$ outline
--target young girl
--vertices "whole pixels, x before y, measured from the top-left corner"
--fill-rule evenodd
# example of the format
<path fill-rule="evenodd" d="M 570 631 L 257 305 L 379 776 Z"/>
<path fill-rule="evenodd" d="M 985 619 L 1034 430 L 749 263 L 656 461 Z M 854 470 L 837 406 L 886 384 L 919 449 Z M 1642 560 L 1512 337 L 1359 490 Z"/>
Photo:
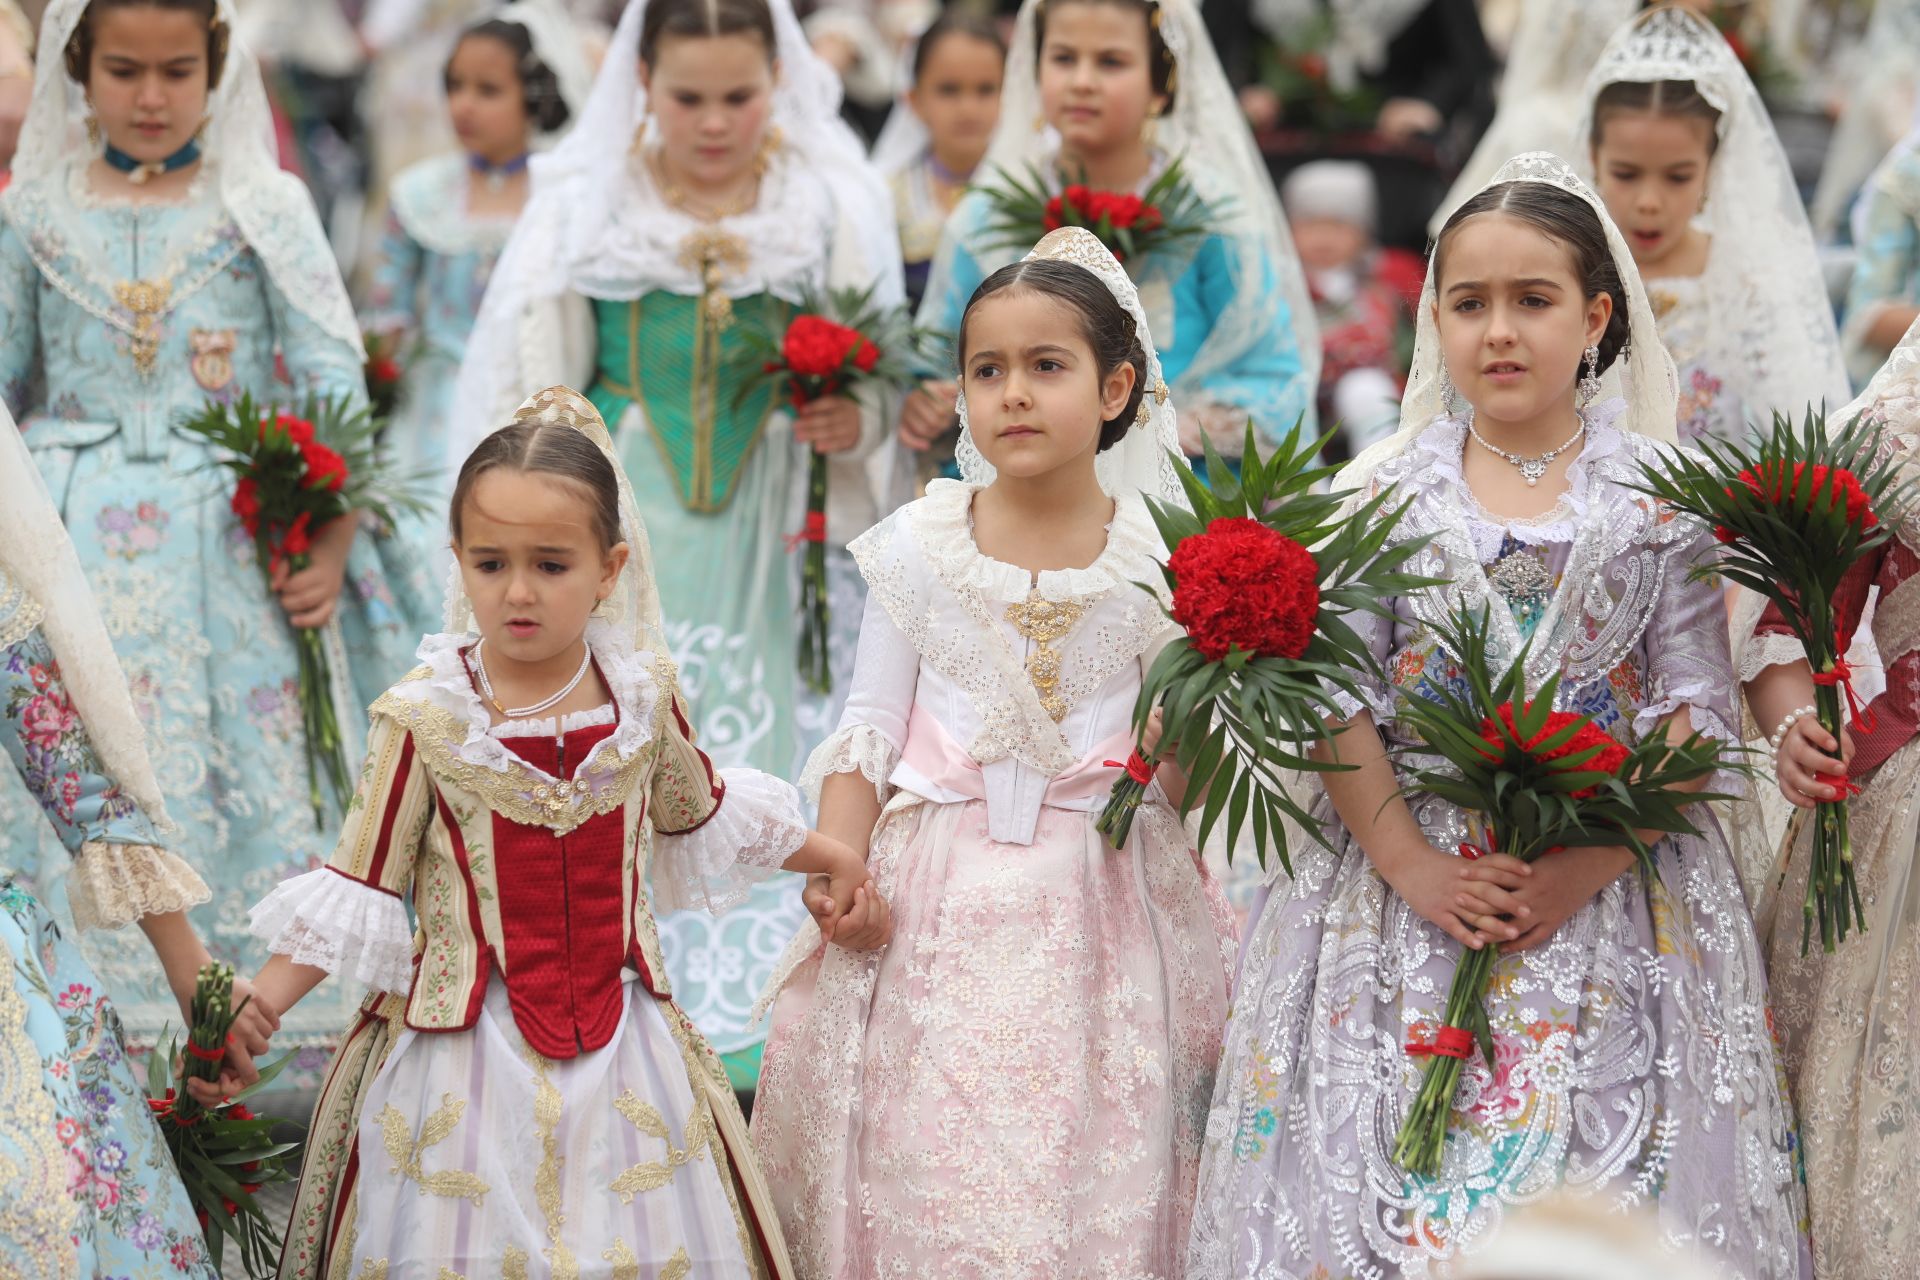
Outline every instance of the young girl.
<path fill-rule="evenodd" d="M 36 840 L 15 828 L 0 841 L 0 1113 L 0 1273 L 12 1277 L 86 1277 L 165 1273 L 215 1280 L 200 1229 L 128 1054 L 120 1021 L 102 983 L 42 903 L 9 873 L 32 862 Z M 0 409 L 0 748 L 71 856 L 69 900 L 83 930 L 140 924 L 184 1018 L 200 966 L 210 959 L 184 912 L 210 896 L 201 878 L 164 844 L 168 823 L 124 678 L 70 542 L 10 416 Z M 233 1035 L 240 1053 L 262 1050 L 274 1023 L 263 999 L 241 1013 Z"/>
<path fill-rule="evenodd" d="M 213 954 L 230 962 L 249 954 L 245 905 L 326 853 L 305 788 L 306 762 L 296 690 L 296 629 L 324 628 L 342 709 L 369 701 L 407 660 L 409 622 L 432 592 L 413 560 L 346 517 L 314 535 L 311 568 L 268 579 L 241 524 L 229 511 L 211 448 L 175 429 L 180 417 L 250 392 L 256 403 L 296 405 L 311 393 L 357 402 L 363 398 L 361 334 L 305 187 L 276 166 L 259 70 L 237 35 L 225 0 L 57 0 L 43 19 L 39 77 L 0 220 L 0 392 L 21 422 L 28 449 L 58 504 L 114 637 L 182 838 L 215 873 L 216 900 L 194 914 Z M 151 1042 L 179 1009 L 137 938 L 103 933 L 88 946 L 135 1039 Z M 337 1028 L 353 1005 L 345 995 L 310 1008 L 284 1030 L 295 1045 Z M 47 846 L 48 868 L 65 858 Z"/>
<path fill-rule="evenodd" d="M 1625 848 L 1573 848 L 1530 865 L 1496 854 L 1468 864 L 1453 852 L 1476 835 L 1467 813 L 1426 794 L 1404 795 L 1385 748 L 1413 745 L 1394 719 L 1396 700 L 1454 678 L 1429 626 L 1462 606 L 1488 610 L 1499 665 L 1528 647 L 1530 687 L 1560 672 L 1559 707 L 1589 715 L 1623 742 L 1654 733 L 1738 740 L 1721 592 L 1686 575 L 1717 546 L 1706 528 L 1660 509 L 1630 487 L 1673 435 L 1674 376 L 1624 242 L 1593 195 L 1557 157 L 1519 156 L 1449 219 L 1435 246 L 1400 433 L 1358 458 L 1341 483 L 1411 504 L 1394 536 L 1433 539 L 1409 564 L 1448 585 L 1394 601 L 1397 621 L 1360 620 L 1389 683 L 1369 687 L 1325 751 L 1355 770 L 1321 774 L 1315 806 L 1334 851 L 1299 843 L 1293 880 L 1276 883 L 1250 924 L 1212 1116 L 1187 1274 L 1194 1277 L 1444 1275 L 1513 1209 L 1559 1186 L 1622 1208 L 1656 1201 L 1670 1235 L 1714 1248 L 1730 1276 L 1762 1280 L 1808 1276 L 1791 1115 L 1776 1064 L 1758 949 L 1728 845 L 1705 804 L 1687 810 L 1702 834 L 1658 840 L 1649 877 Z M 1462 948 L 1502 947 L 1487 999 L 1497 1069 L 1469 1055 L 1440 1176 L 1407 1176 L 1391 1153 L 1425 1063 L 1404 1046 L 1437 1021 Z"/>
<path fill-rule="evenodd" d="M 1681 377 L 1678 426 L 1681 439 L 1745 440 L 1752 424 L 1765 430 L 1776 410 L 1798 419 L 1810 405 L 1838 407 L 1850 394 L 1827 291 L 1792 174 L 1759 95 L 1726 41 L 1710 23 L 1683 8 L 1658 8 L 1616 33 L 1587 82 L 1588 113 L 1581 129 L 1595 186 L 1626 238 Z"/>
<path fill-rule="evenodd" d="M 568 17 L 545 0 L 519 0 L 464 33 L 445 67 L 446 106 L 462 149 L 416 163 L 398 175 L 391 186 L 386 226 L 373 261 L 362 325 L 403 355 L 404 381 L 387 439 L 397 464 L 443 476 L 448 490 L 461 458 L 449 455 L 448 432 L 455 378 L 492 269 L 527 198 L 529 153 L 553 141 L 581 107 L 590 83 L 579 34 Z"/>
<path fill-rule="evenodd" d="M 662 545 L 672 549 L 659 582 L 674 659 L 686 673 L 691 719 L 715 759 L 792 777 L 833 723 L 833 709 L 804 690 L 798 671 L 797 564 L 790 540 L 804 529 L 808 459 L 817 452 L 834 458 L 827 531 L 838 654 L 849 655 L 861 605 L 857 574 L 834 547 L 875 519 L 864 458 L 880 441 L 891 412 L 876 392 L 820 398 L 795 414 L 764 374 L 756 330 L 776 340 L 811 289 L 870 286 L 878 303 L 902 300 L 896 233 L 884 184 L 836 113 L 838 81 L 808 47 L 787 0 L 630 0 L 580 122 L 559 147 L 535 162 L 535 192 L 495 273 L 463 368 L 456 423 L 496 422 L 520 396 L 555 381 L 584 386 L 614 432 L 624 467 Z M 797 893 L 770 883 L 727 922 L 691 918 L 667 924 L 677 986 L 694 1016 L 750 1088 L 764 1031 L 745 1017 L 780 948 L 800 921 Z"/>
<path fill-rule="evenodd" d="M 819 1280 L 931 1275 L 953 1278 L 1177 1275 L 1225 1004 L 1231 930 L 1224 903 L 1157 788 L 1125 850 L 1116 853 L 1093 826 L 1130 741 L 1130 714 L 1147 666 L 1170 637 L 1170 623 L 1141 588 L 1162 548 L 1141 493 L 1177 500 L 1161 451 L 1173 442 L 1172 414 L 1139 301 L 1123 270 L 1089 232 L 1065 229 L 980 285 L 958 330 L 967 479 L 941 482 L 853 544 L 871 591 L 849 703 L 840 730 L 809 763 L 824 830 L 865 851 L 887 903 L 879 928 L 805 931 L 788 954 L 798 964 L 782 994 L 753 1125 L 800 1276 Z"/>
<path fill-rule="evenodd" d="M 672 665 L 659 641 L 659 614 L 645 534 L 598 415 L 582 396 L 558 386 L 539 393 L 464 462 L 448 520 L 460 569 L 445 632 L 422 641 L 419 667 L 373 704 L 367 770 L 331 863 L 283 884 L 252 912 L 254 930 L 275 954 L 255 984 L 273 1006 L 286 1009 L 333 971 L 375 990 L 329 1073 L 314 1122 L 282 1275 L 487 1275 L 553 1271 L 672 1276 L 786 1276 L 781 1239 L 745 1144 L 745 1125 L 713 1051 L 670 997 L 648 889 L 666 906 L 725 905 L 754 877 L 784 866 L 828 876 L 827 896 L 844 908 L 871 891 L 861 859 L 840 841 L 806 831 L 792 786 L 749 770 L 714 770 L 693 741 Z M 845 912 L 822 912 L 830 930 Z"/>
<path fill-rule="evenodd" d="M 1210 234 L 1129 265 L 1180 404 L 1180 447 L 1199 455 L 1206 434 L 1227 457 L 1242 451 L 1249 417 L 1267 442 L 1288 438 L 1301 415 L 1311 432 L 1320 357 L 1311 303 L 1274 190 L 1192 0 L 1027 0 L 1017 20 L 999 126 L 983 165 L 984 182 L 997 183 L 1001 170 L 1026 183 L 1037 173 L 1052 192 L 1076 181 L 1110 191 L 1140 193 L 1177 159 L 1199 195 L 1213 203 Z M 984 190 L 963 197 L 946 227 L 920 312 L 923 325 L 954 334 L 967 299 L 987 274 L 1017 257 L 992 227 L 995 205 Z M 950 427 L 956 385 L 940 380 L 909 398 L 902 419 L 902 441 L 919 449 Z"/>
<path fill-rule="evenodd" d="M 1860 1280 L 1899 1272 L 1916 1245 L 1916 1223 L 1909 1207 L 1920 1197 L 1920 1154 L 1905 1116 L 1920 1087 L 1920 1058 L 1913 1043 L 1914 995 L 1905 977 L 1920 961 L 1920 929 L 1914 925 L 1914 868 L 1920 839 L 1913 800 L 1920 784 L 1920 517 L 1909 508 L 1894 525 L 1895 538 L 1856 569 L 1842 587 L 1840 613 L 1847 628 L 1856 627 L 1869 586 L 1880 591 L 1870 630 L 1886 669 L 1886 690 L 1869 703 L 1861 724 L 1837 743 L 1811 715 L 1815 691 L 1803 651 L 1774 613 L 1764 615 L 1740 661 L 1753 718 L 1772 734 L 1780 791 L 1801 811 L 1836 794 L 1812 775 L 1845 773 L 1865 788 L 1850 804 L 1850 839 L 1867 923 L 1829 956 L 1816 945 L 1801 955 L 1802 916 L 1812 827 L 1809 823 L 1772 869 L 1758 915 L 1768 952 L 1775 1012 L 1802 1126 L 1817 1269 L 1822 1278 Z M 1860 398 L 1831 419 L 1838 424 L 1865 412 L 1880 424 L 1909 475 L 1920 446 L 1920 327 L 1913 327 Z"/>
<path fill-rule="evenodd" d="M 992 24 L 958 11 L 944 13 L 920 36 L 911 60 L 911 88 L 891 115 L 872 156 L 890 182 L 899 226 L 908 302 L 919 307 L 946 220 L 972 180 L 996 128 L 1007 53 L 1005 42 Z"/>

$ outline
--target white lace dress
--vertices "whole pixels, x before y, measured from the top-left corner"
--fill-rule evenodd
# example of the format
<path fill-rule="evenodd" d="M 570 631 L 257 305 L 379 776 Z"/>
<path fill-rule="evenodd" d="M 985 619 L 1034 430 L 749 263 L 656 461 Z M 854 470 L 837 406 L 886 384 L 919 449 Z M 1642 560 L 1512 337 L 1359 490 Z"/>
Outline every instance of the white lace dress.
<path fill-rule="evenodd" d="M 809 777 L 858 771 L 886 803 L 869 850 L 874 877 L 893 905 L 896 935 L 884 950 L 857 954 L 803 935 L 777 1007 L 752 1128 L 799 1276 L 812 1280 L 918 1276 L 1016 1278 L 1177 1277 L 1226 1004 L 1232 930 L 1224 903 L 1157 788 L 1140 811 L 1126 850 L 1115 851 L 1093 826 L 1130 745 L 1129 718 L 1147 664 L 1170 630 L 1155 601 L 1131 583 L 1151 580 L 1159 540 L 1143 503 L 1122 501 L 1103 554 L 1087 569 L 1029 574 L 978 552 L 967 523 L 974 487 L 944 480 L 852 546 L 871 590 L 854 683 L 840 731 L 816 752 Z"/>

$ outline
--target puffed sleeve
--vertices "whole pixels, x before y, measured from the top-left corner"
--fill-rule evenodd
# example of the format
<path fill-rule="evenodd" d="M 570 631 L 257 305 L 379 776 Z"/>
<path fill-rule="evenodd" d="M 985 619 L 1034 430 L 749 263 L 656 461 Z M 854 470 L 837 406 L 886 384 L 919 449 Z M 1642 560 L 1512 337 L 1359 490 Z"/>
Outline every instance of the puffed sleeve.
<path fill-rule="evenodd" d="M 362 326 L 378 332 L 411 331 L 417 327 L 419 282 L 425 252 L 406 230 L 397 213 L 390 208 L 372 260 L 366 304 L 361 316 Z"/>
<path fill-rule="evenodd" d="M 751 768 L 716 769 L 696 744 L 677 689 L 669 685 L 656 720 L 658 751 L 649 797 L 649 818 L 655 834 L 651 876 L 656 903 L 665 911 L 702 908 L 718 913 L 744 901 L 752 883 L 772 876 L 805 841 L 809 830 L 793 785 Z"/>
<path fill-rule="evenodd" d="M 149 915 L 183 910 L 210 900 L 210 891 L 199 875 L 178 856 L 164 848 L 152 822 L 102 769 L 43 633 L 38 628 L 39 608 L 0 572 L 0 746 L 75 860 L 67 881 L 70 906 L 78 929 L 118 928 Z"/>
<path fill-rule="evenodd" d="M 364 349 L 328 332 L 301 310 L 291 305 L 271 276 L 262 271 L 262 285 L 274 334 L 296 396 L 311 394 L 331 397 L 337 402 L 363 408 L 366 402 Z"/>
<path fill-rule="evenodd" d="M 1644 641 L 1648 670 L 1648 701 L 1634 716 L 1633 729 L 1638 738 L 1654 731 L 1660 721 L 1685 707 L 1695 732 L 1738 746 L 1741 739 L 1723 588 L 1715 579 L 1693 580 L 1689 571 L 1718 557 L 1718 546 L 1705 525 L 1689 520 L 1691 531 L 1685 542 L 1675 548 L 1665 567 L 1663 590 L 1645 630 Z"/>
<path fill-rule="evenodd" d="M 369 735 L 366 761 L 333 855 L 326 866 L 284 881 L 250 911 L 250 929 L 273 953 L 348 976 L 377 990 L 403 993 L 411 986 L 412 934 L 403 900 L 411 885 L 418 849 L 432 817 L 435 795 L 430 776 L 417 754 L 411 734 L 385 715 L 375 715 Z"/>
<path fill-rule="evenodd" d="M 801 779 L 802 789 L 817 802 L 826 777 L 840 773 L 858 773 L 870 781 L 883 805 L 893 792 L 890 780 L 905 745 L 908 721 L 915 699 L 921 655 L 891 617 L 876 594 L 868 594 L 848 697 L 838 728 L 810 756 Z"/>

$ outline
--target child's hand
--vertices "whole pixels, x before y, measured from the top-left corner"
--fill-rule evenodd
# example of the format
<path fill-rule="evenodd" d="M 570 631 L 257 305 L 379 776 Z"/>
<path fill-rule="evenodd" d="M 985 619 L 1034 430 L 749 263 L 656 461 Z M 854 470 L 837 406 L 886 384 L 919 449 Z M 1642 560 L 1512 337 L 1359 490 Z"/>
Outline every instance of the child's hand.
<path fill-rule="evenodd" d="M 1850 734 L 1843 726 L 1839 742 L 1820 725 L 1816 716 L 1806 714 L 1793 722 L 1776 755 L 1777 781 L 1784 798 L 1797 807 L 1813 808 L 1818 801 L 1840 799 L 1837 788 L 1817 781 L 1816 775 L 1844 776 L 1856 749 Z"/>
<path fill-rule="evenodd" d="M 1516 936 L 1530 924 L 1532 908 L 1518 898 L 1514 892 L 1526 884 L 1531 875 L 1529 864 L 1510 855 L 1496 853 L 1473 860 L 1462 858 L 1463 880 L 1455 900 L 1461 916 L 1485 937 Z"/>
<path fill-rule="evenodd" d="M 829 454 L 844 452 L 853 448 L 859 443 L 861 432 L 861 409 L 858 403 L 845 396 L 833 395 L 810 400 L 798 412 L 794 421 L 794 436 L 797 441 L 811 446 L 818 454 Z"/>
<path fill-rule="evenodd" d="M 1479 950 L 1489 942 L 1505 942 L 1521 936 L 1519 927 L 1462 903 L 1471 882 L 1466 872 L 1476 864 L 1423 843 L 1413 849 L 1376 864 L 1385 880 L 1420 917 L 1431 921 L 1470 950 Z M 1513 876 L 1524 880 L 1532 871 L 1516 859 L 1504 859 L 1522 869 Z"/>
<path fill-rule="evenodd" d="M 1141 740 L 1142 756 L 1150 761 L 1157 754 L 1164 731 L 1164 716 L 1163 709 L 1156 706 L 1151 713 Z"/>
<path fill-rule="evenodd" d="M 905 398 L 900 416 L 899 435 L 903 444 L 916 451 L 924 451 L 954 424 L 956 413 L 958 385 L 950 381 L 929 381 L 923 383 Z"/>
<path fill-rule="evenodd" d="M 824 939 L 854 950 L 870 950 L 885 944 L 891 937 L 890 907 L 867 872 L 864 861 L 848 849 L 849 862 L 844 870 L 810 876 L 802 898 L 810 914 L 818 923 Z"/>
<path fill-rule="evenodd" d="M 1634 864 L 1635 855 L 1626 847 L 1584 847 L 1549 853 L 1530 865 L 1533 873 L 1511 896 L 1530 913 L 1516 922 L 1525 928 L 1500 946 L 1504 955 L 1541 946 L 1567 920 Z"/>
<path fill-rule="evenodd" d="M 308 552 L 309 562 L 305 568 L 291 572 L 284 562 L 271 572 L 270 583 L 292 625 L 298 628 L 316 629 L 324 626 L 332 617 L 345 579 L 346 565 L 357 527 L 357 517 L 350 513 L 322 525 L 313 535 Z"/>
<path fill-rule="evenodd" d="M 231 1043 L 255 1058 L 267 1052 L 271 1035 L 280 1028 L 280 1013 L 256 990 L 252 981 L 236 976 L 233 983 L 233 1003 L 238 1006 L 245 1002 L 230 1031 Z"/>

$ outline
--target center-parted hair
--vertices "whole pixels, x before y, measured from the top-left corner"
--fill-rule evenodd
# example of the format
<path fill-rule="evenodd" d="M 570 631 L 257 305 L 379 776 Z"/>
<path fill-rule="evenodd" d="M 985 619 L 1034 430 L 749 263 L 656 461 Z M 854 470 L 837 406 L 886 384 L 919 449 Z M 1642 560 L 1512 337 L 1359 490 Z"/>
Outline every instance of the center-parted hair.
<path fill-rule="evenodd" d="M 208 92 L 218 87 L 226 58 L 230 35 L 227 25 L 219 18 L 215 0 L 91 0 L 76 26 L 63 52 L 66 72 L 71 80 L 83 86 L 87 83 L 93 50 L 93 21 L 105 10 L 141 7 L 194 14 L 207 24 L 208 32 Z"/>
<path fill-rule="evenodd" d="M 1594 99 L 1588 146 L 1594 151 L 1600 147 L 1607 122 L 1620 115 L 1642 114 L 1665 118 L 1701 121 L 1707 125 L 1707 146 L 1709 159 L 1716 153 L 1719 143 L 1719 129 L 1722 113 L 1702 95 L 1696 83 L 1690 80 L 1666 80 L 1662 81 L 1618 81 L 1604 86 Z"/>
<path fill-rule="evenodd" d="M 570 117 L 569 109 L 561 93 L 558 76 L 535 52 L 529 29 L 520 23 L 495 18 L 483 21 L 467 28 L 461 35 L 460 43 L 473 39 L 491 39 L 505 45 L 513 55 L 527 119 L 538 132 L 551 133 L 565 127 Z M 451 71 L 451 56 L 443 73 L 443 83 Z"/>
<path fill-rule="evenodd" d="M 1003 65 L 1007 56 L 1006 44 L 997 27 L 983 19 L 960 10 L 948 9 L 922 32 L 915 47 L 911 64 L 911 83 L 918 84 L 923 77 L 932 53 L 942 41 L 950 37 L 969 39 L 988 45 L 996 51 Z"/>
<path fill-rule="evenodd" d="M 1509 182 L 1487 187 L 1458 208 L 1446 221 L 1436 240 L 1433 271 L 1438 292 L 1446 247 L 1454 231 L 1476 216 L 1498 212 L 1518 219 L 1565 247 L 1572 258 L 1574 274 L 1586 299 L 1605 293 L 1612 299 L 1612 313 L 1599 342 L 1599 370 L 1608 369 L 1627 346 L 1629 326 L 1626 290 L 1611 252 L 1600 216 L 1588 202 L 1570 191 L 1543 182 Z"/>
<path fill-rule="evenodd" d="M 1043 0 L 1035 9 L 1036 76 L 1042 63 L 1049 12 L 1070 4 L 1102 4 L 1139 13 L 1147 27 L 1150 80 L 1153 92 L 1164 97 L 1169 109 L 1175 99 L 1178 81 L 1177 64 L 1160 26 L 1165 18 L 1157 0 Z"/>
<path fill-rule="evenodd" d="M 1093 352 L 1102 382 L 1123 364 L 1130 364 L 1136 373 L 1132 392 L 1119 414 L 1102 422 L 1097 450 L 1104 451 L 1120 441 L 1134 424 L 1143 396 L 1148 392 L 1146 355 L 1134 321 L 1103 282 L 1089 270 L 1073 263 L 1050 259 L 1029 259 L 1003 267 L 986 278 L 971 296 L 961 319 L 955 353 L 960 373 L 964 380 L 970 320 L 977 305 L 994 296 L 1021 293 L 1040 295 L 1059 303 L 1074 313 L 1081 335 Z"/>
<path fill-rule="evenodd" d="M 449 510 L 449 530 L 456 546 L 462 540 L 462 510 L 479 478 L 494 471 L 550 476 L 578 489 L 587 500 L 588 511 L 603 552 L 621 542 L 619 484 L 613 464 L 592 439 L 570 425 L 518 421 L 487 436 L 468 457 L 459 471 Z"/>
<path fill-rule="evenodd" d="M 654 63 L 660 42 L 665 38 L 704 37 L 751 34 L 760 40 L 770 61 L 775 57 L 778 45 L 772 15 L 765 0 L 651 0 L 643 17 L 638 42 L 639 60 L 650 67 Z"/>

